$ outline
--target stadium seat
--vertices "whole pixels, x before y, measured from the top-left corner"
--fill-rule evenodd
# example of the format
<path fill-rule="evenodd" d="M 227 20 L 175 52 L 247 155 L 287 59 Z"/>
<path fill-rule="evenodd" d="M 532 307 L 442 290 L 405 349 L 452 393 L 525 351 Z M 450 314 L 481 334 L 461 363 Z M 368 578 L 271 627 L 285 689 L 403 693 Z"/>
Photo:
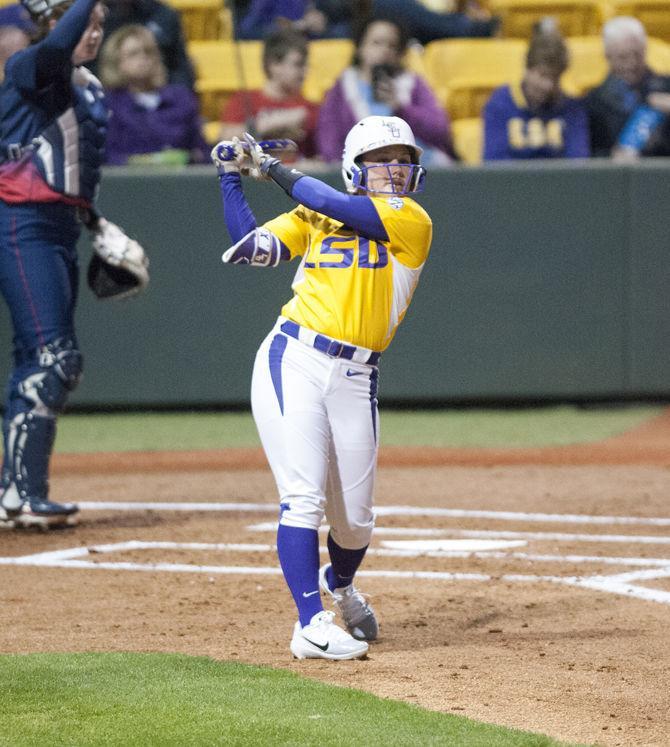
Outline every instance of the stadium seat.
<path fill-rule="evenodd" d="M 556 19 L 564 36 L 577 36 L 597 33 L 601 24 L 602 13 L 600 5 L 601 0 L 488 0 L 487 6 L 491 12 L 501 18 L 502 36 L 506 38 L 519 38 L 529 40 L 533 25 L 543 17 L 552 16 Z"/>
<path fill-rule="evenodd" d="M 425 65 L 428 78 L 441 104 L 446 107 L 452 120 L 475 117 L 479 116 L 483 105 L 493 90 L 501 85 L 519 80 L 523 73 L 527 42 L 516 39 L 450 39 L 431 42 L 427 45 L 425 53 Z"/>
<path fill-rule="evenodd" d="M 211 40 L 224 38 L 224 33 L 230 33 L 232 27 L 229 21 L 229 11 L 224 9 L 221 0 L 167 0 L 168 4 L 179 12 L 185 37 L 187 41 Z"/>
<path fill-rule="evenodd" d="M 605 20 L 614 16 L 633 16 L 641 21 L 649 35 L 670 42 L 670 0 L 600 0 L 601 14 Z"/>
<path fill-rule="evenodd" d="M 581 96 L 603 81 L 607 74 L 607 64 L 604 54 L 601 36 L 586 36 L 566 39 L 570 57 L 570 65 L 562 80 L 562 85 L 566 93 L 575 96 Z M 664 74 L 670 74 L 670 46 L 660 39 L 648 38 L 648 61 L 651 68 L 657 72 Z"/>
<path fill-rule="evenodd" d="M 258 41 L 235 42 L 227 40 L 189 42 L 188 52 L 196 71 L 196 90 L 200 99 L 202 115 L 207 119 L 218 120 L 222 106 L 233 92 L 243 89 L 256 89 L 262 87 L 264 80 L 262 65 L 262 42 Z"/>
<path fill-rule="evenodd" d="M 322 39 L 309 42 L 308 63 L 306 78 L 303 87 L 303 93 L 308 100 L 318 103 L 322 102 L 325 94 L 335 82 L 337 78 L 346 67 L 350 64 L 354 50 L 353 42 L 348 39 Z"/>
<path fill-rule="evenodd" d="M 483 133 L 483 123 L 481 118 L 477 117 L 457 120 L 452 123 L 452 134 L 454 149 L 458 156 L 462 159 L 463 163 L 474 165 L 481 163 L 482 159 Z"/>
<path fill-rule="evenodd" d="M 214 146 L 220 139 L 220 133 L 221 123 L 217 120 L 213 120 L 203 123 L 203 135 L 205 140 L 209 145 Z"/>

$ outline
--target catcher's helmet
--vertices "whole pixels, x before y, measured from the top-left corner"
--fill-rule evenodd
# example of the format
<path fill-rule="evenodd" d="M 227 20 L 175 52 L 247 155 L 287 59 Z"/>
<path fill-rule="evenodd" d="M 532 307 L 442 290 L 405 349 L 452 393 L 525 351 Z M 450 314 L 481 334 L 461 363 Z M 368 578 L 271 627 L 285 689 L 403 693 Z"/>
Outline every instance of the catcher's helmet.
<path fill-rule="evenodd" d="M 360 120 L 349 132 L 345 140 L 342 162 L 342 176 L 348 192 L 356 193 L 358 189 L 366 189 L 365 180 L 367 167 L 359 165 L 360 156 L 376 149 L 392 145 L 404 145 L 408 147 L 412 155 L 413 164 L 410 168 L 410 174 L 402 192 L 393 190 L 392 194 L 405 194 L 422 190 L 425 173 L 425 169 L 418 165 L 423 149 L 417 146 L 411 127 L 402 119 L 395 116 L 379 116 L 373 115 Z"/>
<path fill-rule="evenodd" d="M 41 18 L 49 18 L 55 8 L 64 4 L 72 4 L 72 0 L 21 0 L 21 4 L 26 8 L 34 19 Z"/>

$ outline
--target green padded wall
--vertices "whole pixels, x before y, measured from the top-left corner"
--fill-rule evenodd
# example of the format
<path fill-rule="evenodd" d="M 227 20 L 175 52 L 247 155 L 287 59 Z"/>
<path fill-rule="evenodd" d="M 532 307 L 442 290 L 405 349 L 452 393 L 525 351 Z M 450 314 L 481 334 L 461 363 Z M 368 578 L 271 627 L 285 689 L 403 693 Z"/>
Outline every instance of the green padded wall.
<path fill-rule="evenodd" d="M 511 164 L 481 168 L 459 168 L 431 173 L 421 202 L 435 221 L 432 251 L 407 317 L 381 364 L 381 399 L 423 403 L 432 401 L 574 399 L 667 395 L 670 391 L 669 317 L 666 298 L 670 280 L 669 237 L 670 165 L 660 161 L 624 167 L 603 162 Z M 78 313 L 79 338 L 85 359 L 85 378 L 70 402 L 80 406 L 187 406 L 247 404 L 254 354 L 289 294 L 296 262 L 274 270 L 224 266 L 219 258 L 229 243 L 223 220 L 216 176 L 205 166 L 175 171 L 108 170 L 104 176 L 99 207 L 145 245 L 151 260 L 151 285 L 143 297 L 121 302 L 99 302 L 83 285 Z M 248 182 L 248 199 L 261 222 L 292 206 L 292 202 L 273 184 Z M 5 308 L 0 312 L 3 373 L 9 370 L 10 328 Z M 90 254 L 87 240 L 81 240 L 82 266 Z M 339 187 L 339 175 L 331 172 L 322 178 Z"/>

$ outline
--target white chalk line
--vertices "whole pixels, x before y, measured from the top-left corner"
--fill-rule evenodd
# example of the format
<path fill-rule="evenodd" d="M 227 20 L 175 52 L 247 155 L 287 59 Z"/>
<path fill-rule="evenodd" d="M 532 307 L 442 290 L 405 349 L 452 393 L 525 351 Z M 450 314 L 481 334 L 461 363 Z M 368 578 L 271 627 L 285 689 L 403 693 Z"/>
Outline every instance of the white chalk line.
<path fill-rule="evenodd" d="M 602 516 L 572 514 L 558 514 L 479 510 L 453 509 L 430 507 L 398 506 L 375 506 L 376 516 L 421 516 L 486 519 L 505 521 L 547 523 L 570 523 L 604 525 L 633 525 L 670 526 L 670 518 L 660 517 Z M 83 501 L 78 504 L 83 511 L 140 511 L 153 510 L 157 511 L 232 512 L 263 512 L 278 513 L 278 505 L 274 503 L 226 503 L 204 502 L 133 502 Z"/>
<path fill-rule="evenodd" d="M 607 562 L 625 565 L 645 565 L 658 567 L 607 576 L 570 576 L 515 574 L 492 575 L 479 573 L 397 570 L 363 570 L 358 576 L 373 578 L 454 581 L 493 581 L 532 583 L 548 582 L 596 590 L 670 605 L 670 592 L 636 585 L 630 581 L 644 581 L 670 577 L 670 558 L 602 558 L 594 556 L 537 555 L 526 553 L 479 552 L 455 553 L 459 556 L 501 559 L 513 558 L 533 561 L 582 563 L 591 562 Z M 267 553 L 276 551 L 276 546 L 271 544 L 146 541 L 136 540 L 88 547 L 77 547 L 12 558 L 0 558 L 0 565 L 31 566 L 101 570 L 185 573 L 204 573 L 211 575 L 278 576 L 281 572 L 277 566 L 219 566 L 161 562 L 151 563 L 95 561 L 82 559 L 94 555 L 142 550 L 188 550 Z M 368 552 L 373 555 L 408 556 L 409 550 L 372 549 Z M 427 555 L 454 558 L 455 552 L 414 550 L 412 557 Z"/>
<path fill-rule="evenodd" d="M 647 567 L 643 570 L 607 576 L 543 576 L 524 574 L 497 575 L 427 571 L 360 571 L 360 576 L 408 579 L 502 581 L 536 582 L 548 581 L 670 604 L 670 592 L 634 585 L 631 581 L 644 581 L 670 577 L 670 559 L 609 557 L 578 555 L 569 556 L 440 549 L 440 544 L 449 540 L 423 541 L 419 540 L 371 550 L 370 554 L 391 557 L 471 557 L 499 559 L 521 559 L 532 562 L 593 563 Z M 133 541 L 128 543 L 74 548 L 14 558 L 0 558 L 0 565 L 28 565 L 73 568 L 248 575 L 280 575 L 278 567 L 212 566 L 171 563 L 143 563 L 94 561 L 83 559 L 92 554 L 145 549 L 225 550 L 233 552 L 275 552 L 275 545 L 216 543 L 148 543 Z M 670 526 L 669 518 L 574 515 L 410 507 L 406 506 L 386 506 L 375 509 L 378 516 L 438 516 L 456 518 L 482 518 L 505 521 L 550 522 L 559 523 Z M 513 532 L 490 530 L 458 530 L 403 527 L 377 527 L 376 535 L 408 535 L 416 537 L 439 537 L 452 536 L 488 541 L 510 540 L 509 546 L 518 546 L 531 540 L 552 541 L 670 544 L 670 537 L 537 532 Z M 148 510 L 181 511 L 277 512 L 277 504 L 228 503 L 85 502 L 80 504 L 82 510 Z M 246 527 L 254 532 L 276 531 L 276 523 L 264 523 Z"/>
<path fill-rule="evenodd" d="M 375 536 L 405 535 L 427 537 L 458 537 L 486 539 L 507 539 L 551 541 L 622 543 L 661 544 L 670 544 L 670 536 L 614 535 L 606 534 L 561 533 L 539 532 L 520 532 L 500 530 L 472 530 L 442 529 L 403 527 L 375 527 Z M 276 532 L 279 525 L 275 522 L 265 522 L 247 526 L 248 531 L 259 532 Z M 328 526 L 320 526 L 320 532 L 328 532 Z"/>

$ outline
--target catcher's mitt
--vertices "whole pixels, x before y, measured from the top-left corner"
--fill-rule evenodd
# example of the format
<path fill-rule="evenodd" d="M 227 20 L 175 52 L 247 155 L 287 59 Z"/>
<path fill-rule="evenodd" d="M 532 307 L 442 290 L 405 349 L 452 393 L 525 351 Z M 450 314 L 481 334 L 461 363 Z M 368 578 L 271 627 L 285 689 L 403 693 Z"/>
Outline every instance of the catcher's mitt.
<path fill-rule="evenodd" d="M 137 294 L 145 289 L 149 281 L 148 267 L 149 261 L 141 245 L 136 241 L 128 237 L 118 226 L 101 216 L 92 227 L 91 239 L 94 252 L 89 263 L 87 277 L 89 286 L 98 299 L 118 299 L 127 298 Z"/>

